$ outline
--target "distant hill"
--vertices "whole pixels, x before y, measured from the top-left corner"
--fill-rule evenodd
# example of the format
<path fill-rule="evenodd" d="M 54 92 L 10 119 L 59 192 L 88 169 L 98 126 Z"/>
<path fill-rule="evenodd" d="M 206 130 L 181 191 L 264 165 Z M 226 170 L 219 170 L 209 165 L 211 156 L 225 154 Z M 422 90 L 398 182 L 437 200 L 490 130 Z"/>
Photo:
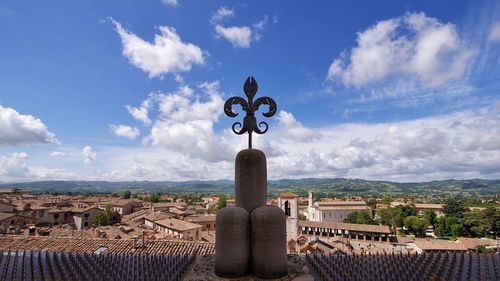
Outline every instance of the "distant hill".
<path fill-rule="evenodd" d="M 459 180 L 447 180 L 426 182 L 402 183 L 383 181 L 372 181 L 360 179 L 328 178 L 305 178 L 303 179 L 290 179 L 272 180 L 268 182 L 269 193 L 273 194 L 285 191 L 293 191 L 305 195 L 311 189 L 319 192 L 332 193 L 426 193 L 434 192 L 455 193 L 474 193 L 495 195 L 500 193 L 500 180 L 485 180 L 481 179 Z M 139 191 L 180 192 L 234 192 L 234 181 L 228 180 L 218 180 L 216 181 L 185 181 L 181 182 L 169 181 L 129 181 L 119 182 L 97 181 L 43 181 L 19 183 L 0 183 L 0 188 L 18 188 L 29 189 L 35 192 L 118 192 L 123 189 Z"/>

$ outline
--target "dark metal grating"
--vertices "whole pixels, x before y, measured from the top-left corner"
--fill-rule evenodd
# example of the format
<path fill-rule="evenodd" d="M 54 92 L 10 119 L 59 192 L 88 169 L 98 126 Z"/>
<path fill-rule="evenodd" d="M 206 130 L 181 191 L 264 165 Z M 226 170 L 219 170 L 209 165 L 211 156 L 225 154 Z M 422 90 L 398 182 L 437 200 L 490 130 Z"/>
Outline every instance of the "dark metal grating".
<path fill-rule="evenodd" d="M 1 252 L 0 257 L 0 280 L 14 280 L 25 281 L 35 280 L 39 281 L 52 280 L 74 280 L 78 281 L 91 280 L 121 280 L 125 281 L 140 280 L 180 280 L 189 265 L 195 260 L 195 256 L 191 255 L 158 255 L 144 254 L 136 255 L 113 253 L 93 254 L 87 253 L 33 252 Z"/>
<path fill-rule="evenodd" d="M 500 254 L 475 254 L 460 252 L 461 253 L 435 252 L 433 253 L 416 254 L 354 255 L 322 254 L 310 254 L 306 255 L 306 261 L 308 265 L 321 280 L 333 281 L 342 280 L 386 280 L 390 281 L 409 280 L 443 280 L 500 281 Z"/>

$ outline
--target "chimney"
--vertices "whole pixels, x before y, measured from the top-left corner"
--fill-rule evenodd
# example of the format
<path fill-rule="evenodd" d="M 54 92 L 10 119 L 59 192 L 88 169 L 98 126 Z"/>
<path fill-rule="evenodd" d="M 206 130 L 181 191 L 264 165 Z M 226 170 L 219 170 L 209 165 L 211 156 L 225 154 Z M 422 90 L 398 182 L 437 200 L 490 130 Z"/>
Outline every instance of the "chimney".
<path fill-rule="evenodd" d="M 311 207 L 313 206 L 314 202 L 314 193 L 311 191 L 309 191 L 308 194 L 308 206 Z"/>

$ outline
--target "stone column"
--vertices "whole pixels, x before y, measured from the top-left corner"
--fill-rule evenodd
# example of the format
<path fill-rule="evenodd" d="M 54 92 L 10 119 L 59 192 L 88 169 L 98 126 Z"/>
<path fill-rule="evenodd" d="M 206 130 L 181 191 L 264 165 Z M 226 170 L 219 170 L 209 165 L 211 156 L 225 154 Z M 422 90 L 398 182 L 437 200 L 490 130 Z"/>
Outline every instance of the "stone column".
<path fill-rule="evenodd" d="M 235 164 L 235 205 L 244 208 L 250 213 L 256 208 L 267 205 L 267 175 L 266 156 L 262 151 L 255 149 L 246 149 L 239 152 L 236 157 Z"/>
<path fill-rule="evenodd" d="M 249 271 L 250 253 L 250 217 L 247 211 L 242 208 L 233 206 L 229 206 L 218 210 L 216 217 L 216 241 L 215 272 L 217 276 L 228 278 L 235 278 L 247 275 Z"/>
<path fill-rule="evenodd" d="M 252 240 L 251 244 L 252 260 L 252 267 L 254 275 L 259 278 L 268 279 L 284 277 L 287 273 L 286 237 L 286 224 L 285 226 L 286 217 L 282 209 L 276 206 L 264 206 L 255 209 L 251 214 L 251 224 Z"/>

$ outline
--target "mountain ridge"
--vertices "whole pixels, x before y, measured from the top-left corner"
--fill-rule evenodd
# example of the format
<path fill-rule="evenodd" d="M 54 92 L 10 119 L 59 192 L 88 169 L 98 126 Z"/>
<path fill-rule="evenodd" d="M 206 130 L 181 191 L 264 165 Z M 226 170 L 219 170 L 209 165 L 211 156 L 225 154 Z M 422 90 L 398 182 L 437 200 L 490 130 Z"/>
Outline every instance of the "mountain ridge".
<path fill-rule="evenodd" d="M 268 188 L 270 193 L 276 193 L 293 190 L 297 192 L 305 192 L 310 189 L 322 192 L 345 193 L 415 193 L 438 192 L 466 193 L 495 194 L 500 193 L 500 179 L 489 180 L 485 179 L 477 179 L 457 180 L 453 179 L 422 182 L 399 182 L 341 178 L 304 178 L 300 179 L 290 179 L 268 180 Z M 21 188 L 39 192 L 116 192 L 125 189 L 140 191 L 181 192 L 232 192 L 234 188 L 234 180 L 214 180 L 208 181 L 196 180 L 194 181 L 80 181 L 43 181 L 8 183 L 0 183 L 0 188 Z"/>

